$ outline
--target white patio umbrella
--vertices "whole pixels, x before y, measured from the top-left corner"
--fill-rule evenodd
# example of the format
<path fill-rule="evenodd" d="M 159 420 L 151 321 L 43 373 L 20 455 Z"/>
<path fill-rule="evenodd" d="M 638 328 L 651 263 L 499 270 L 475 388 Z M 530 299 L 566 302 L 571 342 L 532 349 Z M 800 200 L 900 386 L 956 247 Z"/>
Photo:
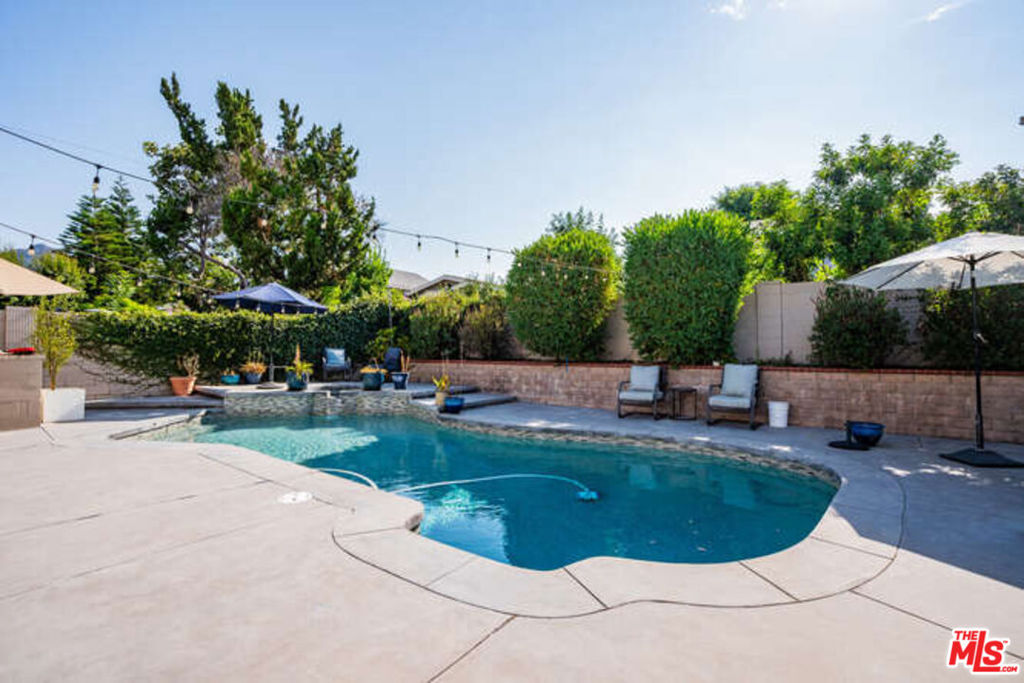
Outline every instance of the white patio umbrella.
<path fill-rule="evenodd" d="M 49 296 L 75 294 L 77 290 L 18 265 L 4 259 L 0 259 L 0 296 Z"/>
<path fill-rule="evenodd" d="M 971 232 L 879 264 L 841 282 L 845 284 L 879 290 L 954 288 L 963 289 L 969 284 L 972 294 L 972 306 L 976 412 L 975 417 L 976 446 L 941 456 L 948 459 L 980 467 L 1024 467 L 1024 463 L 1012 460 L 985 448 L 981 387 L 981 345 L 984 341 L 978 328 L 977 305 L 977 287 L 1024 283 L 1024 237 L 995 233 Z"/>

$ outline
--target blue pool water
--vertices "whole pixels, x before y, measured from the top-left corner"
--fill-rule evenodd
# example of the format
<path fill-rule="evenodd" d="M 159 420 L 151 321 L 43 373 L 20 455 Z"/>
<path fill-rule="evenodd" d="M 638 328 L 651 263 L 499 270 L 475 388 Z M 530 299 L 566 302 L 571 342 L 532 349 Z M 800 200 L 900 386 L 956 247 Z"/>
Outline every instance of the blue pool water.
<path fill-rule="evenodd" d="M 600 494 L 596 502 L 579 502 L 574 485 L 557 479 L 517 478 L 445 486 L 404 493 L 423 502 L 426 512 L 420 531 L 425 536 L 501 562 L 533 569 L 554 569 L 588 557 L 605 555 L 657 561 L 701 563 L 730 561 L 768 554 L 800 541 L 815 527 L 836 489 L 822 480 L 769 467 L 744 464 L 732 460 L 651 449 L 501 437 L 445 428 L 411 418 L 392 416 L 302 417 L 270 419 L 204 418 L 202 422 L 173 430 L 159 439 L 235 444 L 314 468 L 339 468 L 363 473 L 385 490 L 435 482 L 518 473 L 548 474 L 574 479 Z"/>

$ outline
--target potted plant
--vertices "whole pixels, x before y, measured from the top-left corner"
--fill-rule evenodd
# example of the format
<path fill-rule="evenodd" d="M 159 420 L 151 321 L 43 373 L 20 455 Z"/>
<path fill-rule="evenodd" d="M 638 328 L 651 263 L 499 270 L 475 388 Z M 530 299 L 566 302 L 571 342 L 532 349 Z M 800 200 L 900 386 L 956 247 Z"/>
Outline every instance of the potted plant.
<path fill-rule="evenodd" d="M 410 371 L 412 366 L 409 357 L 403 352 L 400 357 L 400 363 L 401 371 L 391 373 L 392 382 L 393 382 L 395 390 L 406 390 Z"/>
<path fill-rule="evenodd" d="M 376 361 L 372 361 L 370 365 L 363 367 L 360 371 L 362 378 L 362 389 L 370 391 L 375 391 L 380 390 L 384 378 L 385 372 L 383 369 L 376 366 Z"/>
<path fill-rule="evenodd" d="M 189 354 L 177 358 L 177 366 L 182 372 L 183 376 L 173 376 L 169 378 L 173 394 L 177 396 L 186 396 L 192 394 L 198 374 L 200 362 L 198 354 Z"/>
<path fill-rule="evenodd" d="M 447 397 L 450 384 L 450 379 L 447 374 L 443 374 L 439 377 L 432 377 L 432 380 L 435 386 L 435 405 L 442 407 Z"/>
<path fill-rule="evenodd" d="M 290 391 L 300 391 L 304 390 L 308 387 L 309 379 L 313 369 L 312 363 L 301 359 L 300 349 L 298 343 L 292 364 L 286 367 L 286 383 Z"/>
<path fill-rule="evenodd" d="M 236 385 L 240 383 L 240 375 L 235 372 L 232 369 L 228 368 L 222 371 L 221 378 L 222 383 L 228 385 Z"/>
<path fill-rule="evenodd" d="M 60 314 L 52 309 L 53 304 L 43 304 L 36 311 L 33 339 L 35 346 L 44 356 L 44 364 L 49 380 L 49 389 L 42 390 L 43 418 L 45 422 L 84 420 L 85 388 L 57 388 L 57 377 L 61 368 L 71 357 L 77 345 L 70 316 Z"/>
<path fill-rule="evenodd" d="M 251 384 L 257 384 L 261 382 L 263 374 L 266 370 L 266 365 L 255 356 L 250 356 L 246 363 L 241 366 L 241 370 L 244 375 L 246 383 Z"/>

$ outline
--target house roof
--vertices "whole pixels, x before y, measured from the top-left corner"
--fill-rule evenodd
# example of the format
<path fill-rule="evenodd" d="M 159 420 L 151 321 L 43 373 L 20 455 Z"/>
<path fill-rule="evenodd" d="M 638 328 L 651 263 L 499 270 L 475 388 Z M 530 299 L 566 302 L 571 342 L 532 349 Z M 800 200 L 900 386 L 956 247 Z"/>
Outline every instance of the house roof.
<path fill-rule="evenodd" d="M 472 281 L 468 278 L 448 274 L 444 274 L 423 283 L 418 286 L 411 289 L 407 293 L 414 296 L 420 294 L 443 287 L 454 286 L 460 286 Z"/>
<path fill-rule="evenodd" d="M 388 283 L 389 288 L 401 290 L 404 294 L 426 283 L 427 279 L 420 275 L 409 271 L 399 270 L 393 270 Z"/>

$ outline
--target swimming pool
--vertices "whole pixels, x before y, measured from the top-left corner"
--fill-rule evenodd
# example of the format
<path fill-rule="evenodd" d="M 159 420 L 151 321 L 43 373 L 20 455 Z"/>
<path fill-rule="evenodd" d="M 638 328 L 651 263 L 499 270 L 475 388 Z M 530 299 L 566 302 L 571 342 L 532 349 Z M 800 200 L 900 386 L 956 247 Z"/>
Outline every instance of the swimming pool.
<path fill-rule="evenodd" d="M 238 445 L 313 468 L 336 468 L 362 473 L 387 491 L 430 483 L 492 477 L 519 473 L 549 475 L 559 478 L 509 478 L 440 486 L 399 493 L 422 500 L 426 511 L 419 531 L 424 536 L 501 562 L 532 569 L 554 569 L 588 557 L 603 555 L 666 562 L 708 563 L 738 560 L 772 553 L 801 541 L 817 524 L 835 492 L 835 487 L 819 478 L 733 460 L 655 449 L 539 439 L 520 439 L 448 428 L 410 417 L 345 415 L 324 417 L 252 418 L 205 417 L 152 438 Z M 577 488 L 563 476 L 599 493 L 597 502 L 580 502 Z"/>

